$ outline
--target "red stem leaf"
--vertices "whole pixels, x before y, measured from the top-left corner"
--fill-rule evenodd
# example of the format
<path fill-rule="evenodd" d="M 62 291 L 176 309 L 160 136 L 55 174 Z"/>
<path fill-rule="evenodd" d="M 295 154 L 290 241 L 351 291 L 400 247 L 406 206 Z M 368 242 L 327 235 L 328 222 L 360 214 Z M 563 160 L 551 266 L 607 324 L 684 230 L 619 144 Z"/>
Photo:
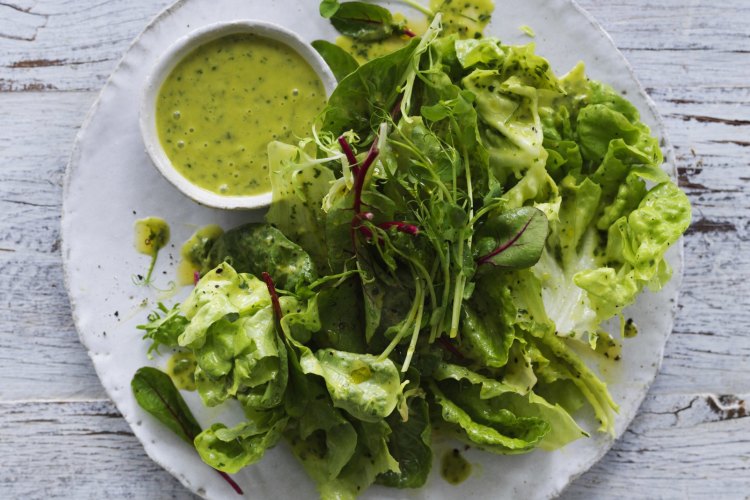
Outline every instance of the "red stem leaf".
<path fill-rule="evenodd" d="M 523 227 L 515 236 L 499 247 L 493 251 L 481 257 L 477 261 L 479 266 L 480 265 L 490 262 L 492 258 L 506 250 L 516 243 L 521 237 L 525 232 L 529 226 L 531 222 L 532 218 L 530 218 Z"/>
<path fill-rule="evenodd" d="M 276 320 L 280 322 L 282 315 L 282 311 L 280 305 L 278 294 L 277 294 L 274 282 L 269 273 L 265 272 L 262 272 L 262 277 L 268 289 L 270 295 L 275 316 L 276 316 Z"/>
<path fill-rule="evenodd" d="M 226 473 L 222 471 L 215 469 L 218 474 L 231 486 L 236 493 L 240 495 L 244 495 L 244 493 L 240 486 Z"/>

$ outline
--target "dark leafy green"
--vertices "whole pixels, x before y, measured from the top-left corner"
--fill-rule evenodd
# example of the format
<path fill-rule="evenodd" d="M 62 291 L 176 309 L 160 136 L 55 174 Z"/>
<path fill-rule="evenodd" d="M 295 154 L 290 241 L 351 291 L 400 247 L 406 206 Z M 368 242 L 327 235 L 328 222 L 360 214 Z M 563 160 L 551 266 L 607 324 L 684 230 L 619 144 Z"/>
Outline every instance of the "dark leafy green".
<path fill-rule="evenodd" d="M 311 283 L 317 279 L 317 273 L 310 257 L 301 247 L 291 241 L 279 230 L 269 224 L 249 223 L 227 231 L 216 240 L 209 253 L 207 264 L 202 273 L 203 275 L 223 262 L 228 262 L 237 272 L 254 274 L 257 278 L 263 271 L 270 273 L 280 288 L 293 290 L 300 286 Z"/>
<path fill-rule="evenodd" d="M 132 390 L 136 400 L 140 406 L 185 441 L 192 445 L 195 438 L 202 430 L 184 400 L 174 385 L 169 375 L 155 368 L 143 367 L 137 370 L 131 382 Z"/>
<path fill-rule="evenodd" d="M 423 486 L 426 482 L 431 469 L 433 456 L 431 446 L 432 429 L 430 423 L 428 404 L 423 398 L 415 397 L 408 402 L 408 418 L 405 422 L 399 413 L 392 414 L 387 420 L 391 430 L 388 446 L 390 453 L 399 464 L 399 472 L 388 471 L 378 476 L 376 482 L 387 486 L 401 488 L 418 488 Z"/>
<path fill-rule="evenodd" d="M 319 7 L 319 11 L 320 15 L 324 18 L 329 18 L 334 15 L 339 8 L 340 4 L 338 0 L 322 0 Z"/>
<path fill-rule="evenodd" d="M 150 367 L 141 367 L 135 374 L 131 382 L 131 387 L 136 400 L 140 406 L 181 438 L 191 445 L 201 436 L 201 429 L 195 418 L 169 376 L 160 370 Z M 243 494 L 242 488 L 222 470 L 216 470 L 221 476 L 239 495 Z"/>
<path fill-rule="evenodd" d="M 342 34 L 361 41 L 370 42 L 384 39 L 401 30 L 403 26 L 394 22 L 393 16 L 389 10 L 378 5 L 355 1 L 341 3 L 335 11 L 332 7 L 326 7 L 326 13 L 333 11 L 330 20 L 333 26 Z"/>
<path fill-rule="evenodd" d="M 488 217 L 487 221 L 477 230 L 477 242 L 476 251 L 478 264 L 488 264 L 510 268 L 525 268 L 530 267 L 538 261 L 544 248 L 548 231 L 548 222 L 544 213 L 534 207 L 522 207 L 517 209 L 506 212 L 494 217 Z"/>
<path fill-rule="evenodd" d="M 338 135 L 351 129 L 363 138 L 372 137 L 372 131 L 390 112 L 394 106 L 419 42 L 415 39 L 402 49 L 364 64 L 354 73 L 350 74 L 341 81 L 329 99 L 328 105 L 324 111 L 322 119 L 324 129 Z"/>
<path fill-rule="evenodd" d="M 359 67 L 359 63 L 347 52 L 336 44 L 323 40 L 312 41 L 312 45 L 323 58 L 326 62 L 338 81 L 340 81 Z"/>

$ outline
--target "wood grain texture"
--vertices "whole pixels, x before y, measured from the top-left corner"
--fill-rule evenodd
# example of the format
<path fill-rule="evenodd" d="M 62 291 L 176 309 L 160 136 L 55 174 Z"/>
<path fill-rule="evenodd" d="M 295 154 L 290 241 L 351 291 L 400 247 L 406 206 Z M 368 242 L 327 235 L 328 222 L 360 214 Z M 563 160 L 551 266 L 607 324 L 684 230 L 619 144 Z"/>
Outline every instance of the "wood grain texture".
<path fill-rule="evenodd" d="M 611 452 L 569 488 L 563 498 L 750 498 L 750 427 L 745 402 L 750 392 L 750 208 L 750 83 L 748 76 L 750 5 L 746 0 L 707 2 L 696 0 L 587 0 L 579 2 L 604 25 L 631 63 L 662 115 L 676 152 L 680 179 L 694 206 L 694 222 L 685 238 L 686 273 L 674 332 L 667 345 L 663 367 L 635 422 Z M 0 416 L 0 498 L 190 498 L 177 481 L 149 460 L 104 393 L 74 329 L 62 281 L 59 233 L 62 180 L 72 141 L 98 91 L 134 37 L 170 0 L 0 0 L 0 213 Z"/>

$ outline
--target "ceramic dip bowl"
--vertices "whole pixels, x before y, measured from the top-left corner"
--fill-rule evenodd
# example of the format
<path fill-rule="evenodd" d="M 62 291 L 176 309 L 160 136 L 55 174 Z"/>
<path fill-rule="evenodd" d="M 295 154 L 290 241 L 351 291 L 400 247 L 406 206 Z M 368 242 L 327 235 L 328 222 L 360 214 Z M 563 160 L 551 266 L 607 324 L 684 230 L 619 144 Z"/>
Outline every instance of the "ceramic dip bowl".
<path fill-rule="evenodd" d="M 232 193 L 232 178 L 215 190 L 199 186 L 194 180 L 190 180 L 176 167 L 165 148 L 158 124 L 157 106 L 163 86 L 177 66 L 190 54 L 209 43 L 235 35 L 250 35 L 275 42 L 275 46 L 284 46 L 299 55 L 317 75 L 325 92 L 325 97 L 330 96 L 336 85 L 336 80 L 322 57 L 296 34 L 279 26 L 267 22 L 244 20 L 207 25 L 179 39 L 165 51 L 148 76 L 142 97 L 140 109 L 140 128 L 147 153 L 160 173 L 184 194 L 202 205 L 223 209 L 253 209 L 267 207 L 273 198 L 265 178 L 260 192 L 246 193 Z M 251 136 L 259 134 L 259 122 L 265 124 L 273 114 L 267 111 L 264 116 L 253 118 L 254 124 L 240 127 L 239 133 Z M 242 171 L 239 165 L 233 175 L 239 179 L 242 173 L 245 182 L 257 183 L 252 177 L 268 176 L 268 171 L 256 172 L 249 169 Z M 202 173 L 213 168 L 215 164 L 208 161 L 200 161 Z M 237 106 L 236 101 L 211 101 L 211 105 Z M 289 72 L 284 72 L 283 77 L 296 75 L 291 67 Z M 215 162 L 221 164 L 223 160 L 218 154 Z M 181 139 L 176 145 L 181 148 L 185 144 Z M 235 160 L 228 158 L 229 166 Z M 188 163 L 188 168 L 194 168 Z"/>

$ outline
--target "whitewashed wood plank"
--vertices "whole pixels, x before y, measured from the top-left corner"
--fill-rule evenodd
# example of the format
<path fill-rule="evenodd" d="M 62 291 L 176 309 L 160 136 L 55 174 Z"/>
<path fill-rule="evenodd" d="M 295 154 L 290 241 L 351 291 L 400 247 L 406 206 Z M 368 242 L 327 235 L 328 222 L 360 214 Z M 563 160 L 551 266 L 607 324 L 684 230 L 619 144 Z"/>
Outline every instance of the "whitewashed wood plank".
<path fill-rule="evenodd" d="M 0 37 L 4 50 L 0 51 L 0 91 L 13 92 L 21 91 L 98 90 L 111 72 L 133 39 L 153 16 L 172 2 L 168 0 L 121 0 L 102 2 L 95 0 L 43 0 L 16 7 L 10 2 L 0 4 L 0 19 L 4 13 L 24 17 L 24 29 L 11 22 L 0 23 Z"/>
<path fill-rule="evenodd" d="M 562 497 L 567 500 L 581 498 L 614 498 L 745 498 L 750 488 L 750 466 L 747 459 L 748 441 L 746 431 L 748 423 L 747 396 L 719 396 L 707 394 L 649 396 L 630 429 L 602 461 L 572 485 Z M 0 487 L 7 498 L 190 498 L 189 494 L 171 476 L 151 462 L 112 404 L 107 401 L 87 401 L 65 402 L 0 402 L 0 442 L 8 449 L 15 450 L 16 458 L 0 470 Z"/>
<path fill-rule="evenodd" d="M 93 499 L 195 498 L 174 478 L 149 459 L 127 424 L 109 401 L 53 401 L 44 403 L 18 402 L 0 404 L 0 449 L 3 465 L 0 469 L 0 497 L 7 499 L 35 499 L 58 498 Z"/>
<path fill-rule="evenodd" d="M 72 319 L 63 284 L 61 263 L 58 255 L 31 254 L 19 260 L 3 251 L 0 255 L 0 287 L 2 298 L 0 304 L 0 378 L 3 382 L 0 386 L 0 401 L 19 399 L 73 399 L 97 397 L 106 397 L 87 355 L 79 341 Z"/>
<path fill-rule="evenodd" d="M 0 52 L 0 66 L 5 74 L 0 79 L 0 91 L 47 90 L 97 90 L 107 77 L 132 39 L 154 15 L 171 2 L 167 0 L 112 0 L 104 3 L 94 0 L 43 0 L 33 3 L 25 1 L 24 12 L 5 6 L 3 11 L 27 18 L 21 28 L 16 24 L 0 24 L 0 37 L 6 50 Z M 739 69 L 746 62 L 745 53 L 749 48 L 750 40 L 744 35 L 750 8 L 745 0 L 729 0 L 722 2 L 667 0 L 660 2 L 647 1 L 585 0 L 579 3 L 593 14 L 606 28 L 635 67 L 638 75 L 647 87 L 685 87 L 715 84 L 748 86 L 745 76 Z"/>
<path fill-rule="evenodd" d="M 750 442 L 747 431 L 750 425 L 747 399 L 749 394 L 738 396 L 719 396 L 711 394 L 687 394 L 683 395 L 649 395 L 634 422 L 605 458 L 571 485 L 562 496 L 562 500 L 585 499 L 626 499 L 639 498 L 658 499 L 715 498 L 724 500 L 747 499 L 750 492 Z"/>
<path fill-rule="evenodd" d="M 14 94 L 0 93 L 0 185 L 0 212 L 7 216 L 0 218 L 0 248 L 6 251 L 52 253 L 59 249 L 59 223 L 63 177 L 72 144 L 88 109 L 95 98 L 91 93 L 30 93 Z"/>
<path fill-rule="evenodd" d="M 656 393 L 701 391 L 730 393 L 750 390 L 750 377 L 746 369 L 750 364 L 750 261 L 747 250 L 748 218 L 734 217 L 707 223 L 705 219 L 698 219 L 685 240 L 685 273 L 674 330 L 667 344 L 663 365 L 652 391 Z"/>

